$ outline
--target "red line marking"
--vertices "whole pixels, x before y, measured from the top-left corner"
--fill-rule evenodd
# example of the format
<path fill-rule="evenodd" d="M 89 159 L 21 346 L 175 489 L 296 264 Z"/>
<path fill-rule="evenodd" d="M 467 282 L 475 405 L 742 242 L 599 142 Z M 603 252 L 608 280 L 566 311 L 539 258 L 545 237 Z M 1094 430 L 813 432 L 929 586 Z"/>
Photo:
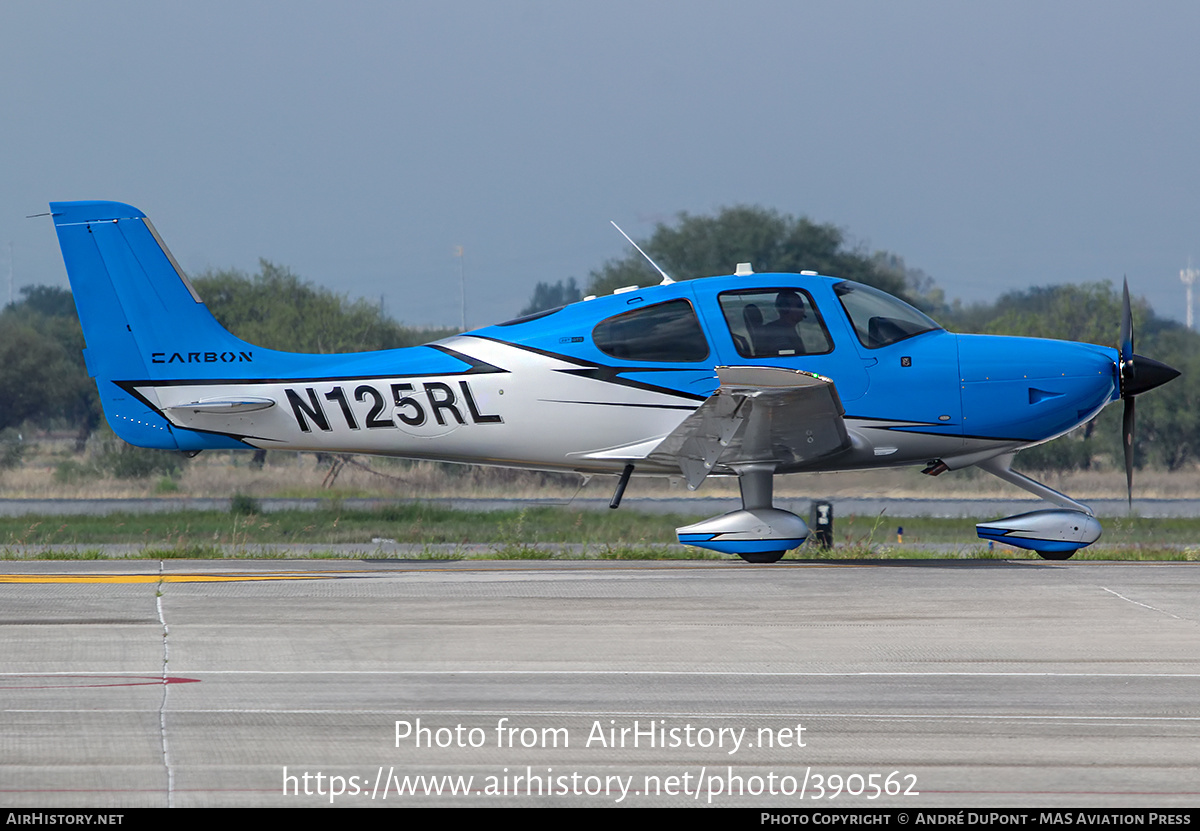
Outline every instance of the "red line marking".
<path fill-rule="evenodd" d="M 15 677 L 34 679 L 44 678 L 51 679 L 85 679 L 99 683 L 44 684 L 35 686 L 23 685 L 0 686 L 0 690 L 75 688 L 128 687 L 133 686 L 162 685 L 180 683 L 197 683 L 201 680 L 183 677 L 139 676 L 94 676 L 70 675 L 62 676 L 26 675 Z M 113 679 L 138 679 L 117 681 Z"/>

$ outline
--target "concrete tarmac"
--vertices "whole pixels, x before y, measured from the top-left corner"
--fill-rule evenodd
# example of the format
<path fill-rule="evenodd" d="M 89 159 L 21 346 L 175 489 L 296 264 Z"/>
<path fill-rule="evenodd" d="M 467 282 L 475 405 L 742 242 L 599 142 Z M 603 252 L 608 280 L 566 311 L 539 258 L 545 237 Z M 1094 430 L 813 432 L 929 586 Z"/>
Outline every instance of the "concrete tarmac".
<path fill-rule="evenodd" d="M 1200 805 L 1200 564 L 948 561 L 835 563 L 641 562 L 94 561 L 5 563 L 0 575 L 0 748 L 0 801 L 9 807 L 567 805 L 849 807 L 1175 807 Z"/>

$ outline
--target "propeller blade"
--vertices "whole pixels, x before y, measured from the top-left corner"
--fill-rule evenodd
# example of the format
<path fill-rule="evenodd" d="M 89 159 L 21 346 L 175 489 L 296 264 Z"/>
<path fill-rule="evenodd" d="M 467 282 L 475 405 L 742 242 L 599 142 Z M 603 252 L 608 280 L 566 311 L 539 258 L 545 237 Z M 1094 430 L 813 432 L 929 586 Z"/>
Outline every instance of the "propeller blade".
<path fill-rule="evenodd" d="M 1135 400 L 1133 396 L 1125 396 L 1124 405 L 1122 432 L 1124 451 L 1124 460 L 1127 483 L 1127 491 L 1128 505 L 1132 506 L 1132 492 L 1134 453 L 1133 440 L 1135 428 Z"/>
<path fill-rule="evenodd" d="M 1120 329 L 1118 349 L 1120 354 L 1120 378 L 1123 389 L 1126 381 L 1132 379 L 1133 371 L 1134 344 L 1131 306 L 1127 278 L 1125 278 L 1123 289 L 1122 314 Z"/>

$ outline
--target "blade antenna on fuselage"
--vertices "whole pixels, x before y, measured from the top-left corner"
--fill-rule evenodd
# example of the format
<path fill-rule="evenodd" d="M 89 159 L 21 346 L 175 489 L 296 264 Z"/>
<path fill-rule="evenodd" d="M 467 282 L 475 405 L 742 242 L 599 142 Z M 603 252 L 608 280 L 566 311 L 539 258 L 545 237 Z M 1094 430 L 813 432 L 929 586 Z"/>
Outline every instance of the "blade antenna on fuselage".
<path fill-rule="evenodd" d="M 610 220 L 610 222 L 625 238 L 662 276 L 663 280 L 659 285 L 669 285 L 676 282 L 668 276 L 665 271 L 658 266 L 614 221 Z"/>

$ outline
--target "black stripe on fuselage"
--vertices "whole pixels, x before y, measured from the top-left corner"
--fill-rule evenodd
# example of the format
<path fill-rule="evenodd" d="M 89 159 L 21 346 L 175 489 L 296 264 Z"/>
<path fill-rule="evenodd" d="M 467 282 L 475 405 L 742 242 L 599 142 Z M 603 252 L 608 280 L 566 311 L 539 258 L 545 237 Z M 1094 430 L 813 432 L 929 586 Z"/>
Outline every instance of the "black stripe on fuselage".
<path fill-rule="evenodd" d="M 878 429 L 916 435 L 926 435 L 945 438 L 953 437 L 958 438 L 1005 442 L 1030 443 L 1039 439 L 960 433 L 952 433 L 918 429 L 904 429 L 928 426 L 948 426 L 938 422 L 923 422 L 901 419 L 890 419 L 853 415 L 846 415 L 844 420 L 851 421 L 865 422 L 865 426 L 872 429 Z"/>
<path fill-rule="evenodd" d="M 523 344 L 514 343 L 482 335 L 474 334 L 469 336 L 492 342 L 575 365 L 578 369 L 558 369 L 553 371 L 583 377 L 609 384 L 674 396 L 702 402 L 708 399 L 708 395 L 695 394 L 631 379 L 620 377 L 621 373 L 636 372 L 641 373 L 689 371 L 689 367 L 670 366 L 666 367 L 622 366 L 613 366 L 585 360 Z"/>
<path fill-rule="evenodd" d="M 558 403 L 638 408 L 677 410 L 682 410 L 693 412 L 700 407 L 688 405 L 668 405 L 644 403 L 621 402 L 589 401 L 554 399 L 538 399 L 547 403 Z"/>

